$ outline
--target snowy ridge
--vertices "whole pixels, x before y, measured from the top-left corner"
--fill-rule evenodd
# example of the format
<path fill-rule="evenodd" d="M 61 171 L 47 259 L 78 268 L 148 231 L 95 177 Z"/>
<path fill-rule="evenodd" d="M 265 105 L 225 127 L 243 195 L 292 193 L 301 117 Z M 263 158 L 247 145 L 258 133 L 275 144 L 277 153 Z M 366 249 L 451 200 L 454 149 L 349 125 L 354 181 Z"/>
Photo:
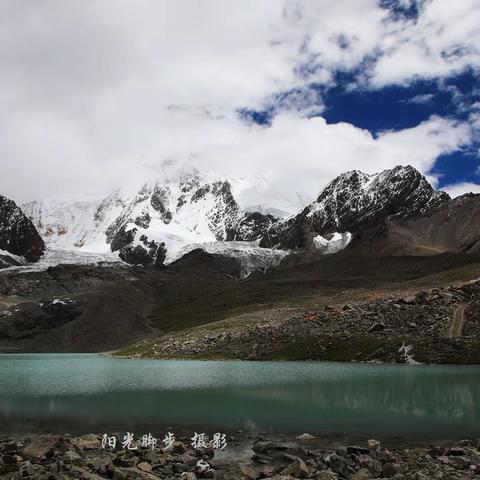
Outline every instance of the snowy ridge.
<path fill-rule="evenodd" d="M 243 189 L 257 185 L 244 178 L 237 181 L 218 176 L 210 172 L 202 175 L 195 171 L 180 171 L 160 181 L 146 182 L 141 188 L 115 191 L 102 199 L 65 199 L 27 203 L 23 208 L 46 242 L 51 252 L 70 251 L 100 255 L 112 255 L 130 264 L 153 265 L 168 264 L 194 248 L 203 248 L 206 252 L 242 257 L 247 272 L 254 263 L 260 270 L 271 261 L 275 263 L 284 253 L 265 251 L 272 248 L 284 251 L 300 248 L 315 248 L 325 253 L 332 253 L 345 248 L 360 230 L 383 225 L 387 219 L 404 218 L 421 215 L 448 204 L 450 198 L 445 192 L 436 192 L 424 177 L 411 166 L 399 166 L 371 175 L 356 170 L 339 175 L 322 190 L 317 199 L 295 215 L 285 218 L 286 211 L 282 207 L 287 204 L 280 193 L 273 195 L 280 203 L 259 204 L 251 209 L 242 208 L 237 200 Z M 264 179 L 257 184 L 265 191 L 275 191 Z"/>
<path fill-rule="evenodd" d="M 325 224 L 332 224 L 337 227 L 341 227 L 350 217 L 355 217 L 355 222 L 360 223 L 377 216 L 384 211 L 393 216 L 407 216 L 412 213 L 423 213 L 431 207 L 441 203 L 449 197 L 444 193 L 435 191 L 423 176 L 413 168 L 408 167 L 397 167 L 373 175 L 369 175 L 356 170 L 342 174 L 327 185 L 314 203 L 309 206 L 307 216 Z M 398 207 L 393 212 L 391 207 Z"/>
<path fill-rule="evenodd" d="M 26 259 L 25 258 L 21 256 L 15 255 L 5 250 L 0 249 L 0 256 L 3 256 L 8 257 L 17 262 L 21 264 L 23 264 L 27 263 Z"/>
<path fill-rule="evenodd" d="M 13 266 L 21 266 L 26 264 L 27 262 L 25 258 L 21 256 L 15 255 L 5 250 L 0 249 L 0 272 Z"/>
<path fill-rule="evenodd" d="M 52 199 L 45 201 L 36 201 L 24 204 L 22 208 L 27 217 L 31 219 L 48 246 L 56 250 L 75 250 L 87 252 L 106 253 L 110 250 L 105 240 L 104 231 L 120 210 L 119 206 L 108 210 L 108 216 L 102 218 L 97 215 L 102 202 L 97 199 L 87 199 L 83 200 L 63 198 L 64 199 Z"/>
<path fill-rule="evenodd" d="M 34 263 L 21 262 L 21 265 L 17 265 L 2 269 L 0 273 L 13 270 L 25 272 L 44 271 L 51 267 L 68 264 L 73 265 L 87 265 L 106 266 L 119 265 L 123 264 L 117 254 L 109 253 L 104 254 L 83 252 L 78 250 L 57 250 L 47 248 L 44 254 L 38 262 Z"/>
<path fill-rule="evenodd" d="M 117 190 L 103 199 L 55 200 L 28 203 L 22 207 L 52 250 L 69 250 L 104 254 L 117 251 L 121 258 L 130 263 L 144 264 L 169 262 L 178 257 L 178 252 L 187 245 L 209 242 L 233 240 L 254 240 L 260 237 L 275 219 L 271 216 L 259 213 L 253 214 L 240 208 L 232 194 L 230 182 L 226 179 L 194 173 L 180 174 L 162 182 L 147 183 L 139 190 Z"/>

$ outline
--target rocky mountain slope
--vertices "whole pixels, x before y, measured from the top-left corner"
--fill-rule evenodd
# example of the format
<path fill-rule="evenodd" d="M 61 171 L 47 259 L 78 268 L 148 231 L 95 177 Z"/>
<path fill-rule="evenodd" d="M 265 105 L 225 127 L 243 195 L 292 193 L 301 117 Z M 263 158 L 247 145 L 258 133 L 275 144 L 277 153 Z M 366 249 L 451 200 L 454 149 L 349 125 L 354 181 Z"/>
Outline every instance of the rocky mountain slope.
<path fill-rule="evenodd" d="M 359 232 L 351 246 L 357 250 L 372 251 L 384 255 L 433 255 L 446 252 L 459 253 L 475 253 L 480 251 L 480 195 L 467 194 L 450 200 L 447 204 L 432 211 L 427 214 L 405 218 L 390 218 L 384 223 L 376 227 Z"/>
<path fill-rule="evenodd" d="M 43 240 L 39 235 L 33 224 L 25 215 L 19 207 L 12 201 L 0 195 L 0 264 L 17 263 L 21 262 L 23 257 L 26 261 L 36 262 L 43 254 L 45 247 Z"/>
<path fill-rule="evenodd" d="M 146 265 L 167 263 L 178 257 L 178 252 L 187 245 L 218 241 L 252 241 L 261 237 L 276 219 L 271 215 L 258 212 L 248 212 L 241 209 L 233 197 L 229 181 L 210 178 L 193 173 L 160 183 L 145 184 L 139 191 L 117 191 L 99 201 L 74 201 L 32 202 L 24 206 L 24 210 L 39 230 L 49 246 L 64 249 L 104 253 L 109 251 L 118 252 L 121 259 L 129 263 Z"/>
<path fill-rule="evenodd" d="M 342 236 L 345 244 L 346 234 L 355 234 L 363 229 L 384 224 L 386 220 L 423 215 L 437 208 L 447 205 L 450 199 L 446 193 L 435 191 L 425 178 L 411 166 L 399 166 L 374 175 L 369 175 L 356 170 L 342 174 L 327 185 L 316 200 L 297 215 L 273 225 L 262 239 L 260 245 L 266 247 L 278 247 L 290 249 L 320 247 L 336 236 Z"/>
<path fill-rule="evenodd" d="M 265 273 L 242 277 L 241 263 L 235 258 L 195 250 L 163 268 L 140 268 L 117 264 L 108 266 L 62 265 L 34 272 L 9 270 L 0 274 L 0 351 L 32 352 L 45 351 L 81 352 L 114 350 L 141 341 L 129 352 L 147 356 L 176 355 L 171 349 L 178 343 L 177 356 L 227 356 L 294 359 L 309 358 L 348 360 L 368 357 L 385 359 L 395 345 L 400 346 L 403 340 L 413 343 L 421 361 L 471 362 L 480 353 L 478 330 L 478 290 L 452 289 L 447 287 L 479 278 L 480 258 L 478 254 L 445 254 L 417 257 L 364 256 L 346 249 L 333 255 L 322 255 L 315 251 L 293 255 Z M 455 310 L 463 301 L 467 306 L 467 320 L 461 339 L 436 340 L 447 332 Z M 412 304 L 407 298 L 419 292 L 446 288 L 417 298 Z M 377 322 L 384 323 L 383 330 L 367 332 Z M 380 346 L 385 346 L 382 355 L 375 353 Z M 191 353 L 189 345 L 197 351 Z"/>
<path fill-rule="evenodd" d="M 380 361 L 396 363 L 405 363 L 399 348 L 404 341 L 414 346 L 411 353 L 415 360 L 424 363 L 457 363 L 460 355 L 463 363 L 478 363 L 480 359 L 478 329 L 480 325 L 480 280 L 452 286 L 422 290 L 413 295 L 321 306 L 298 314 L 280 322 L 267 322 L 247 328 L 224 322 L 221 329 L 218 325 L 208 325 L 188 331 L 188 341 L 185 341 L 185 332 L 169 334 L 160 338 L 147 347 L 143 342 L 139 350 L 141 356 L 164 358 L 196 359 L 201 358 L 222 358 L 260 360 L 293 358 L 297 359 L 347 361 Z M 456 311 L 461 309 L 466 320 L 459 335 L 453 336 L 448 331 Z"/>

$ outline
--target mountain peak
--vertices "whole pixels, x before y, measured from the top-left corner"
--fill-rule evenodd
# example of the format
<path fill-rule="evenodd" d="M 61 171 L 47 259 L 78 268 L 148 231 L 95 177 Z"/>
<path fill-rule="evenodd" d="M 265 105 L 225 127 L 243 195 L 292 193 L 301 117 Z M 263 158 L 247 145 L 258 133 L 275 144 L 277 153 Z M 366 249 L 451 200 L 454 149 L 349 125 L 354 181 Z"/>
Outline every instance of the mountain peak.
<path fill-rule="evenodd" d="M 37 261 L 43 254 L 45 246 L 34 225 L 25 215 L 21 209 L 12 201 L 0 195 L 0 249 L 17 256 L 21 256 L 30 261 Z"/>
<path fill-rule="evenodd" d="M 68 250 L 79 250 L 98 253 L 119 252 L 119 256 L 128 263 L 157 264 L 173 260 L 181 249 L 189 244 L 200 244 L 206 242 L 238 240 L 252 241 L 260 238 L 276 219 L 272 216 L 256 212 L 247 212 L 238 205 L 233 195 L 231 183 L 224 178 L 189 170 L 183 171 L 163 182 L 157 181 L 145 183 L 137 190 L 126 191 L 118 190 L 101 200 L 80 204 L 76 202 L 32 202 L 23 207 L 51 247 Z"/>
<path fill-rule="evenodd" d="M 265 246 L 279 246 L 286 248 L 311 247 L 315 237 L 347 232 L 354 233 L 360 229 L 375 225 L 392 217 L 408 217 L 421 214 L 446 204 L 450 198 L 445 192 L 436 192 L 423 175 L 411 166 L 398 166 L 372 175 L 356 170 L 343 173 L 331 181 L 322 191 L 316 201 L 307 206 L 300 214 L 274 227 L 260 243 Z"/>

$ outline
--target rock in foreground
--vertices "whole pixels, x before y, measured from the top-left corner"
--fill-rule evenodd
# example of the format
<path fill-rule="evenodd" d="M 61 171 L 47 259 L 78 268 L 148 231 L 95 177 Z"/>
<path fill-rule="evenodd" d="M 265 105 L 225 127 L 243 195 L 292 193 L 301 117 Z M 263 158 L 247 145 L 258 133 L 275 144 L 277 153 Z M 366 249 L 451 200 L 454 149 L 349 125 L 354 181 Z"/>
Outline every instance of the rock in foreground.
<path fill-rule="evenodd" d="M 184 479 L 193 480 L 202 478 L 255 480 L 260 478 L 281 480 L 304 479 L 331 480 L 363 480 L 392 478 L 398 480 L 420 480 L 441 479 L 458 480 L 478 478 L 480 466 L 480 455 L 477 442 L 464 441 L 448 445 L 406 447 L 402 446 L 385 447 L 377 441 L 369 440 L 366 445 L 347 445 L 339 446 L 334 442 L 313 442 L 307 446 L 286 437 L 271 439 L 262 436 L 252 440 L 229 438 L 229 443 L 224 451 L 203 448 L 194 450 L 188 437 L 183 437 L 164 452 L 161 447 L 138 447 L 135 451 L 122 448 L 121 438 L 114 449 L 102 448 L 101 436 L 90 434 L 77 437 L 66 435 L 38 435 L 0 439 L 0 478 L 11 479 L 99 479 L 103 478 L 126 479 Z"/>

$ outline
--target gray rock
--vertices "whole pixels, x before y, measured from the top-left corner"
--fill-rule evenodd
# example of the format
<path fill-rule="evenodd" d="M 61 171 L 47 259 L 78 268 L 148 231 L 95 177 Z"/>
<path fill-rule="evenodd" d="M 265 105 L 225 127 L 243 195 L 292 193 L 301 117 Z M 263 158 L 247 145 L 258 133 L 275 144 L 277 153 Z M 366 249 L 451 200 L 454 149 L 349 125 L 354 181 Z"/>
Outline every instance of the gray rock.
<path fill-rule="evenodd" d="M 358 463 L 360 467 L 369 470 L 375 478 L 381 476 L 383 468 L 382 464 L 379 460 L 374 459 L 367 455 L 360 455 L 358 459 Z"/>
<path fill-rule="evenodd" d="M 282 474 L 290 475 L 296 478 L 308 478 L 310 474 L 310 470 L 302 459 L 297 456 L 294 461 L 282 471 Z"/>
<path fill-rule="evenodd" d="M 377 450 L 381 448 L 381 443 L 378 441 L 374 439 L 369 439 L 367 443 L 369 449 L 372 450 Z"/>
<path fill-rule="evenodd" d="M 86 461 L 86 464 L 88 468 L 97 472 L 101 473 L 105 473 L 107 469 L 107 467 L 111 461 L 111 458 L 107 456 L 102 458 L 98 457 L 91 458 Z"/>
<path fill-rule="evenodd" d="M 197 480 L 197 476 L 192 472 L 184 472 L 183 474 L 182 472 L 181 478 L 184 480 Z"/>
<path fill-rule="evenodd" d="M 395 463 L 385 463 L 383 466 L 383 476 L 387 478 L 395 477 L 394 476 L 395 474 L 400 473 L 400 465 Z"/>
<path fill-rule="evenodd" d="M 345 477 L 350 476 L 354 472 L 352 467 L 348 461 L 344 458 L 336 454 L 331 454 L 327 459 L 328 464 L 333 471 Z"/>
<path fill-rule="evenodd" d="M 127 457 L 123 457 L 119 456 L 113 459 L 113 465 L 117 467 L 127 468 L 135 466 L 136 462 L 136 459 Z"/>
<path fill-rule="evenodd" d="M 386 325 L 385 324 L 381 322 L 377 322 L 368 329 L 368 333 L 372 333 L 384 330 L 386 327 Z"/>
<path fill-rule="evenodd" d="M 270 464 L 273 459 L 270 456 L 262 454 L 255 454 L 252 456 L 252 460 L 260 464 L 266 464 L 266 465 Z"/>
<path fill-rule="evenodd" d="M 295 438 L 299 441 L 300 441 L 304 442 L 314 440 L 316 437 L 308 433 L 304 433 L 300 435 Z"/>
<path fill-rule="evenodd" d="M 448 448 L 445 453 L 445 455 L 450 456 L 463 456 L 467 453 L 465 449 L 460 447 L 451 447 L 453 448 Z"/>
<path fill-rule="evenodd" d="M 471 462 L 469 458 L 465 456 L 453 456 L 449 458 L 451 465 L 455 468 L 461 470 L 469 469 Z"/>
<path fill-rule="evenodd" d="M 36 459 L 46 455 L 50 451 L 54 448 L 56 443 L 60 437 L 55 435 L 41 435 L 34 438 L 25 445 L 22 450 L 22 455 L 28 458 L 32 459 Z"/>
<path fill-rule="evenodd" d="M 252 448 L 254 452 L 259 453 L 265 453 L 269 451 L 274 449 L 274 445 L 272 442 L 266 441 L 258 441 L 256 442 L 255 442 Z"/>
<path fill-rule="evenodd" d="M 142 471 L 150 473 L 152 472 L 152 467 L 149 463 L 145 462 L 140 462 L 139 464 L 138 462 L 137 468 Z"/>
<path fill-rule="evenodd" d="M 346 450 L 348 454 L 367 454 L 370 452 L 369 448 L 362 447 L 358 446 L 347 446 Z"/>
<path fill-rule="evenodd" d="M 327 470 L 324 470 L 318 473 L 317 473 L 315 478 L 318 480 L 338 480 L 338 475 L 335 473 L 331 471 Z"/>
<path fill-rule="evenodd" d="M 8 455 L 3 455 L 2 460 L 3 463 L 11 465 L 15 465 L 21 463 L 23 459 L 22 457 L 17 455 L 13 455 L 7 454 Z"/>
<path fill-rule="evenodd" d="M 256 470 L 252 467 L 248 465 L 242 464 L 240 464 L 240 470 L 244 478 L 248 479 L 249 480 L 255 480 L 258 478 L 258 474 Z"/>
<path fill-rule="evenodd" d="M 62 459 L 64 462 L 79 466 L 83 464 L 85 462 L 84 461 L 81 456 L 76 453 L 72 451 L 68 451 L 63 454 Z"/>
<path fill-rule="evenodd" d="M 97 435 L 93 434 L 83 435 L 78 437 L 72 438 L 71 443 L 84 450 L 93 450 L 101 448 L 101 440 Z"/>

